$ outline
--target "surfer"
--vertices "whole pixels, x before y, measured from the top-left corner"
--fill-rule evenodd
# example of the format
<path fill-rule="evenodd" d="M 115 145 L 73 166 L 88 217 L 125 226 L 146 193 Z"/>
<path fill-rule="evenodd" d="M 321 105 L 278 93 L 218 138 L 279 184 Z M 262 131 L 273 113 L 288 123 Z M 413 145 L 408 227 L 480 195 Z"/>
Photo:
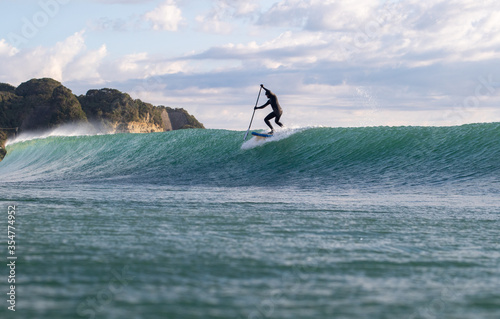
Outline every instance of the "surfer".
<path fill-rule="evenodd" d="M 276 95 L 266 88 L 265 88 L 263 84 L 262 83 L 260 87 L 264 89 L 266 93 L 265 93 L 268 98 L 268 101 L 263 105 L 259 107 L 256 106 L 255 109 L 262 109 L 269 105 L 271 105 L 271 106 L 273 110 L 264 120 L 268 127 L 269 126 L 271 130 L 268 134 L 272 134 L 274 133 L 274 129 L 270 122 L 271 119 L 275 118 L 275 123 L 281 127 L 283 127 L 283 125 L 280 121 L 283 112 L 281 108 Z"/>

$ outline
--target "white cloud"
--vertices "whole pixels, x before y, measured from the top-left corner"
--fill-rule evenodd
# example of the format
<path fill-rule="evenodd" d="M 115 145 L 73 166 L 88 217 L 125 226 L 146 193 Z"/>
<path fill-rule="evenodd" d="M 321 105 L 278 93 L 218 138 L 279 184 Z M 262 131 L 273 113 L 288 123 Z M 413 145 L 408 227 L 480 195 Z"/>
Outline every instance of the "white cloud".
<path fill-rule="evenodd" d="M 187 61 L 173 61 L 156 56 L 152 56 L 146 52 L 129 54 L 104 64 L 99 67 L 99 74 L 104 81 L 108 83 L 116 83 L 117 89 L 122 85 L 119 83 L 127 83 L 125 91 L 131 94 L 139 95 L 138 97 L 146 101 L 151 102 L 146 98 L 151 95 L 156 96 L 156 91 L 164 88 L 169 83 L 162 80 L 165 76 L 187 71 L 190 69 Z"/>
<path fill-rule="evenodd" d="M 252 21 L 257 12 L 258 12 L 259 6 L 256 1 L 246 0 L 217 0 L 213 2 L 211 10 L 203 14 L 196 16 L 196 20 L 200 27 L 201 31 L 209 33 L 226 34 L 231 34 L 242 21 Z"/>
<path fill-rule="evenodd" d="M 259 23 L 266 25 L 272 26 L 295 27 L 302 27 L 307 20 L 309 12 L 310 6 L 311 6 L 310 1 L 304 0 L 285 0 L 276 3 L 266 12 L 262 14 L 259 19 Z"/>
<path fill-rule="evenodd" d="M 218 15 L 214 14 L 215 15 L 200 15 L 196 17 L 196 20 L 200 26 L 200 29 L 204 32 L 209 33 L 224 34 L 228 34 L 232 33 L 234 28 L 232 24 L 225 21 L 221 19 Z"/>
<path fill-rule="evenodd" d="M 174 0 L 167 0 L 152 11 L 148 12 L 144 15 L 144 19 L 151 22 L 154 30 L 177 31 L 179 25 L 182 20 L 182 11 L 177 6 Z"/>
<path fill-rule="evenodd" d="M 221 46 L 211 48 L 204 52 L 185 57 L 187 59 L 199 60 L 201 59 L 227 61 L 240 60 L 241 64 L 248 67 L 265 66 L 270 69 L 275 69 L 283 67 L 288 68 L 301 68 L 324 59 L 328 60 L 332 54 L 331 50 L 331 37 L 321 33 L 302 31 L 304 32 L 295 32 L 287 31 L 275 38 L 264 42 L 260 44 L 254 41 L 244 44 L 237 44 L 231 43 Z M 232 68 L 235 63 L 227 63 Z"/>
<path fill-rule="evenodd" d="M 8 56 L 3 58 L 4 62 L 0 66 L 0 74 L 4 75 L 0 79 L 4 81 L 11 82 L 16 85 L 31 78 L 40 77 L 50 77 L 60 81 L 75 79 L 80 77 L 75 76 L 75 62 L 80 61 L 80 66 L 87 71 L 95 67 L 91 65 L 82 65 L 81 62 L 89 59 L 89 55 L 96 54 L 91 51 L 87 51 L 84 39 L 84 31 L 79 31 L 64 40 L 56 43 L 54 47 L 49 48 L 40 46 L 32 49 L 27 49 L 19 50 L 11 48 Z M 100 59 L 95 59 L 94 64 L 98 64 L 104 56 L 102 48 L 98 51 L 102 53 L 97 55 Z M 0 45 L 4 42 L 0 40 Z"/>
<path fill-rule="evenodd" d="M 64 81 L 78 81 L 94 83 L 103 83 L 104 80 L 99 72 L 99 68 L 104 60 L 108 53 L 106 45 L 102 45 L 99 49 L 92 51 L 84 52 L 78 56 L 66 66 L 64 74 Z"/>
<path fill-rule="evenodd" d="M 14 55 L 19 52 L 18 51 L 16 48 L 7 43 L 8 42 L 4 39 L 0 39 L 0 57 L 9 57 Z"/>
<path fill-rule="evenodd" d="M 70 63 L 74 61 L 75 57 L 85 49 L 85 47 L 83 35 L 84 31 L 76 33 L 65 40 L 56 44 L 54 48 L 45 51 L 45 53 L 38 56 L 44 59 L 46 63 L 41 63 L 38 65 L 44 65 L 41 72 L 48 75 L 53 78 L 63 80 L 63 74 L 64 70 Z"/>
<path fill-rule="evenodd" d="M 250 0 L 224 0 L 223 2 L 234 10 L 234 15 L 237 16 L 244 16 L 253 15 L 259 8 L 259 6 L 258 1 Z"/>
<path fill-rule="evenodd" d="M 93 31 L 106 31 L 123 32 L 127 32 L 139 30 L 145 30 L 149 28 L 149 26 L 145 26 L 144 19 L 137 15 L 133 15 L 128 17 L 118 18 L 110 19 L 112 18 L 103 17 L 88 22 L 88 28 Z"/>
<path fill-rule="evenodd" d="M 315 32 L 330 44 L 327 49 L 338 58 L 356 59 L 357 62 L 364 62 L 384 64 L 393 64 L 395 60 L 416 67 L 456 61 L 477 61 L 483 59 L 490 59 L 500 46 L 500 25 L 496 22 L 500 17 L 500 3 L 492 1 L 480 2 L 469 0 L 441 1 L 408 1 L 383 4 L 378 0 L 347 1 L 284 0 L 277 3 L 261 15 L 259 23 L 264 26 L 293 26 L 300 29 L 292 31 L 296 37 L 303 33 L 310 34 Z M 339 55 L 338 50 L 344 51 Z"/>
<path fill-rule="evenodd" d="M 95 50 L 89 50 L 85 44 L 84 31 L 80 31 L 57 43 L 52 47 L 44 47 L 40 46 L 35 48 L 19 50 L 9 45 L 1 38 L 0 43 L 0 56 L 4 62 L 0 66 L 0 81 L 17 85 L 31 78 L 49 77 L 62 82 L 77 82 L 99 84 L 116 81 L 126 81 L 132 79 L 144 79 L 150 77 L 181 72 L 189 70 L 188 61 L 172 61 L 152 56 L 146 52 L 126 55 L 106 61 L 109 53 L 105 44 Z"/>

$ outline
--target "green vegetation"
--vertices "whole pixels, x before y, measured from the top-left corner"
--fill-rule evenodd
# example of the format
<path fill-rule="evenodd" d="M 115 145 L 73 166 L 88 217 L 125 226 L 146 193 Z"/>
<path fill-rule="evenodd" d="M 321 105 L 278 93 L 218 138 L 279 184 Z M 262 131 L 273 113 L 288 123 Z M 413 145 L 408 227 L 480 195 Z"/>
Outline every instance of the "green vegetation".
<path fill-rule="evenodd" d="M 86 95 L 80 95 L 78 99 L 89 119 L 96 120 L 103 120 L 121 123 L 135 121 L 148 121 L 152 118 L 153 122 L 158 125 L 162 125 L 161 113 L 161 109 L 140 100 L 134 100 L 127 94 L 114 89 L 105 88 L 100 90 L 89 90 Z"/>
<path fill-rule="evenodd" d="M 16 89 L 15 87 L 9 84 L 4 83 L 0 83 L 0 92 L 6 92 L 15 93 L 15 89 Z"/>
<path fill-rule="evenodd" d="M 71 91 L 63 86 L 58 82 L 52 79 L 34 79 L 27 82 L 23 83 L 13 91 L 11 86 L 7 84 L 0 84 L 0 89 L 4 89 L 0 94 L 0 127 L 5 128 L 13 128 L 17 127 L 21 130 L 29 130 L 51 128 L 67 122 L 86 121 L 86 116 L 82 109 L 80 104 Z"/>
<path fill-rule="evenodd" d="M 203 124 L 185 110 L 181 108 L 174 109 L 169 107 L 161 106 L 156 106 L 142 101 L 138 99 L 134 100 L 127 94 L 114 89 L 106 88 L 98 90 L 89 90 L 86 95 L 80 95 L 78 99 L 83 109 L 89 120 L 95 121 L 119 123 L 135 122 L 139 121 L 153 123 L 159 126 L 165 127 L 166 123 L 163 122 L 162 113 L 165 112 L 168 114 L 173 130 L 192 128 L 204 128 Z"/>

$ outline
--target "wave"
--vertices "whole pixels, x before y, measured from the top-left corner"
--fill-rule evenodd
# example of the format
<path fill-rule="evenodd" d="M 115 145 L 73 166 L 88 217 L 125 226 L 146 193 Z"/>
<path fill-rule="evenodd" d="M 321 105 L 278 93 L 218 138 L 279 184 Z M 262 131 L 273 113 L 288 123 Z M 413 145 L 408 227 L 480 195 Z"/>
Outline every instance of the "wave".
<path fill-rule="evenodd" d="M 243 141 L 244 132 L 208 129 L 197 129 L 145 134 L 132 134 L 60 136 L 49 136 L 42 138 L 21 140 L 7 145 L 8 154 L 0 164 L 0 179 L 7 182 L 45 182 L 54 181 L 146 183 L 169 185 L 254 186 L 278 187 L 283 185 L 295 187 L 387 187 L 392 188 L 437 185 L 466 185 L 470 187 L 486 187 L 499 188 L 500 159 L 500 122 L 449 127 L 379 127 L 345 128 L 312 127 L 283 130 L 270 139 L 258 140 L 254 137 L 247 141 Z"/>
<path fill-rule="evenodd" d="M 80 136 L 88 136 L 104 134 L 110 134 L 109 130 L 104 128 L 102 124 L 96 123 L 80 122 L 82 123 L 74 123 L 61 125 L 50 130 L 46 130 L 22 132 L 14 138 L 7 140 L 6 145 L 38 139 L 43 139 L 49 137 L 53 137 L 57 136 L 61 137 Z"/>

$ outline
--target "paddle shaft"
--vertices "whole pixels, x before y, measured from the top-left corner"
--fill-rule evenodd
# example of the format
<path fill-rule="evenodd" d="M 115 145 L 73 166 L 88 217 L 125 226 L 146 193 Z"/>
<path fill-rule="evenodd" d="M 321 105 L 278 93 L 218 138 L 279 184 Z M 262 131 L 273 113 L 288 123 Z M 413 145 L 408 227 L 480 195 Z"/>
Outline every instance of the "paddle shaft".
<path fill-rule="evenodd" d="M 251 120 L 247 131 L 244 137 L 244 141 L 245 141 L 247 137 L 252 124 L 256 109 L 255 108 L 256 107 L 257 107 L 261 92 L 262 88 L 262 86 L 261 85 L 259 92 L 257 100 L 255 105 Z"/>

